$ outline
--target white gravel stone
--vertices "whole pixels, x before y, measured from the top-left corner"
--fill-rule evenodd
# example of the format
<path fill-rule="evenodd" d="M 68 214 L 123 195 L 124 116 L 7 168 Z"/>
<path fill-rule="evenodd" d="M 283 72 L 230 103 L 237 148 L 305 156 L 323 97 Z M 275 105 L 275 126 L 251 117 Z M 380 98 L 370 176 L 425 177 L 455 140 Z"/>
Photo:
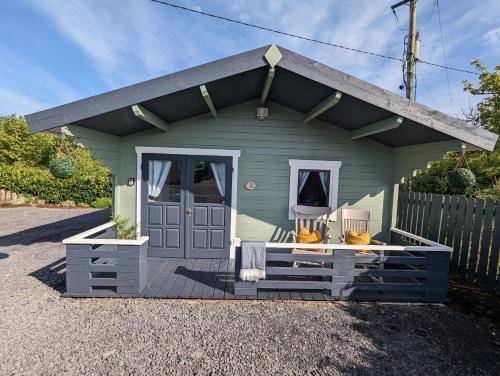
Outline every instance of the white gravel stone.
<path fill-rule="evenodd" d="M 85 209 L 54 209 L 17 208 L 0 210 L 0 375 L 94 375 L 98 374 L 123 375 L 199 374 L 228 375 L 295 375 L 300 374 L 323 375 L 351 374 L 386 375 L 497 375 L 500 368 L 500 351 L 485 324 L 441 306 L 311 302 L 157 300 L 153 299 L 73 299 L 59 297 L 64 288 L 64 247 L 59 243 L 61 239 L 106 221 L 109 213 Z"/>

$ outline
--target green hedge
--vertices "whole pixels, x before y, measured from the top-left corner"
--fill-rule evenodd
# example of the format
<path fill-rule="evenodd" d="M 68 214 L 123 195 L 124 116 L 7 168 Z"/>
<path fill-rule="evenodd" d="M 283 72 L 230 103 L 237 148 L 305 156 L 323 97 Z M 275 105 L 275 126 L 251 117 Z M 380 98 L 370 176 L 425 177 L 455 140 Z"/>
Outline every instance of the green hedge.
<path fill-rule="evenodd" d="M 47 168 L 31 167 L 20 164 L 8 165 L 0 165 L 0 188 L 4 188 L 19 193 L 25 193 L 37 196 L 49 203 L 58 204 L 67 200 L 71 200 L 77 203 L 90 204 L 99 198 L 111 196 L 111 181 L 109 176 L 103 174 L 97 175 L 89 175 L 79 174 L 67 179 L 56 179 Z"/>

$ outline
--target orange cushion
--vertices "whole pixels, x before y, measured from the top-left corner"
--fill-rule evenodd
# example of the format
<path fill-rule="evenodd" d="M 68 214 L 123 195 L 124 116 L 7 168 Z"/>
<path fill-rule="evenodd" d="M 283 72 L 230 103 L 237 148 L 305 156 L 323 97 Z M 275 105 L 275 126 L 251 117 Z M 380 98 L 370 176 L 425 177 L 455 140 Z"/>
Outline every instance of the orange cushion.
<path fill-rule="evenodd" d="M 347 238 L 346 240 L 347 244 L 356 245 L 366 245 L 370 244 L 371 239 L 369 234 L 368 231 L 366 231 L 362 233 L 357 233 L 351 229 L 349 229 L 347 233 Z"/>
<path fill-rule="evenodd" d="M 312 232 L 303 227 L 298 230 L 300 231 L 299 232 L 297 237 L 298 239 L 298 243 L 318 244 L 322 242 L 323 239 L 319 230 L 316 230 Z"/>
<path fill-rule="evenodd" d="M 357 233 L 351 229 L 349 229 L 347 233 L 347 236 L 346 243 L 352 245 L 366 245 L 370 244 L 371 240 L 369 233 L 366 231 L 361 233 Z M 356 252 L 358 253 L 362 253 L 363 254 L 370 253 L 370 251 L 368 250 L 360 250 Z"/>
<path fill-rule="evenodd" d="M 322 243 L 323 239 L 321 235 L 320 231 L 316 230 L 312 232 L 311 232 L 307 229 L 303 227 L 301 227 L 297 235 L 297 242 L 299 243 L 310 244 L 318 244 Z M 320 252 L 320 249 L 307 249 L 307 251 Z"/>

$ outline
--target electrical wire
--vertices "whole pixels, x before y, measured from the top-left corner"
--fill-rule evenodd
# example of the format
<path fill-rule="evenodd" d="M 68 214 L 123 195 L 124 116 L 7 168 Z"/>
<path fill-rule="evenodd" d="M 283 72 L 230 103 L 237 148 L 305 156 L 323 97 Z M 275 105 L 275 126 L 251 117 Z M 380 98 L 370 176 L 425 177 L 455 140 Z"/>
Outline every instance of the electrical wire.
<path fill-rule="evenodd" d="M 421 25 L 419 26 L 419 30 L 423 29 L 432 19 L 434 14 L 434 10 L 437 6 L 437 4 L 438 0 L 435 0 L 433 6 L 431 10 L 431 13 L 427 20 Z"/>
<path fill-rule="evenodd" d="M 198 10 L 190 8 L 160 0 L 150 0 L 150 1 L 167 6 L 178 9 L 214 18 L 241 25 L 266 31 L 286 36 L 311 42 L 338 48 L 350 51 L 387 59 L 403 62 L 403 59 L 392 56 L 385 55 L 373 52 L 345 46 L 299 35 L 249 23 Z M 476 75 L 479 75 L 479 73 L 459 68 L 451 67 L 429 62 L 420 59 L 419 62 L 425 64 L 441 68 L 453 70 Z"/>
<path fill-rule="evenodd" d="M 430 90 L 424 79 L 424 77 L 421 71 L 418 66 L 417 64 L 416 67 L 416 71 L 418 76 L 420 76 L 419 80 L 421 81 L 429 97 L 433 103 L 435 107 L 437 107 L 437 103 Z"/>
<path fill-rule="evenodd" d="M 445 49 L 444 39 L 443 32 L 442 24 L 440 15 L 440 11 L 439 0 L 436 0 L 437 8 L 438 22 L 439 22 L 441 41 L 442 49 L 444 65 L 447 66 L 447 59 Z M 447 68 L 445 68 L 445 74 L 448 88 L 448 92 L 451 106 L 454 112 L 454 105 L 452 97 L 451 90 L 450 82 Z"/>

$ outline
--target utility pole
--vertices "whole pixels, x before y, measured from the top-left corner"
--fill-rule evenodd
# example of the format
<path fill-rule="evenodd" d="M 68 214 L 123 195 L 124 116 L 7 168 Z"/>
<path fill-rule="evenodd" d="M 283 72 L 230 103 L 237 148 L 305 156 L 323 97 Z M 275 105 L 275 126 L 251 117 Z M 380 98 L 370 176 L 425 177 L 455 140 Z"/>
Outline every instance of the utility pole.
<path fill-rule="evenodd" d="M 406 93 L 406 97 L 413 102 L 415 91 L 415 66 L 418 59 L 418 34 L 416 31 L 416 6 L 417 0 L 403 0 L 391 6 L 392 11 L 395 13 L 395 9 L 400 6 L 409 4 L 409 28 L 407 41 L 406 70 L 406 77 L 405 81 Z"/>

